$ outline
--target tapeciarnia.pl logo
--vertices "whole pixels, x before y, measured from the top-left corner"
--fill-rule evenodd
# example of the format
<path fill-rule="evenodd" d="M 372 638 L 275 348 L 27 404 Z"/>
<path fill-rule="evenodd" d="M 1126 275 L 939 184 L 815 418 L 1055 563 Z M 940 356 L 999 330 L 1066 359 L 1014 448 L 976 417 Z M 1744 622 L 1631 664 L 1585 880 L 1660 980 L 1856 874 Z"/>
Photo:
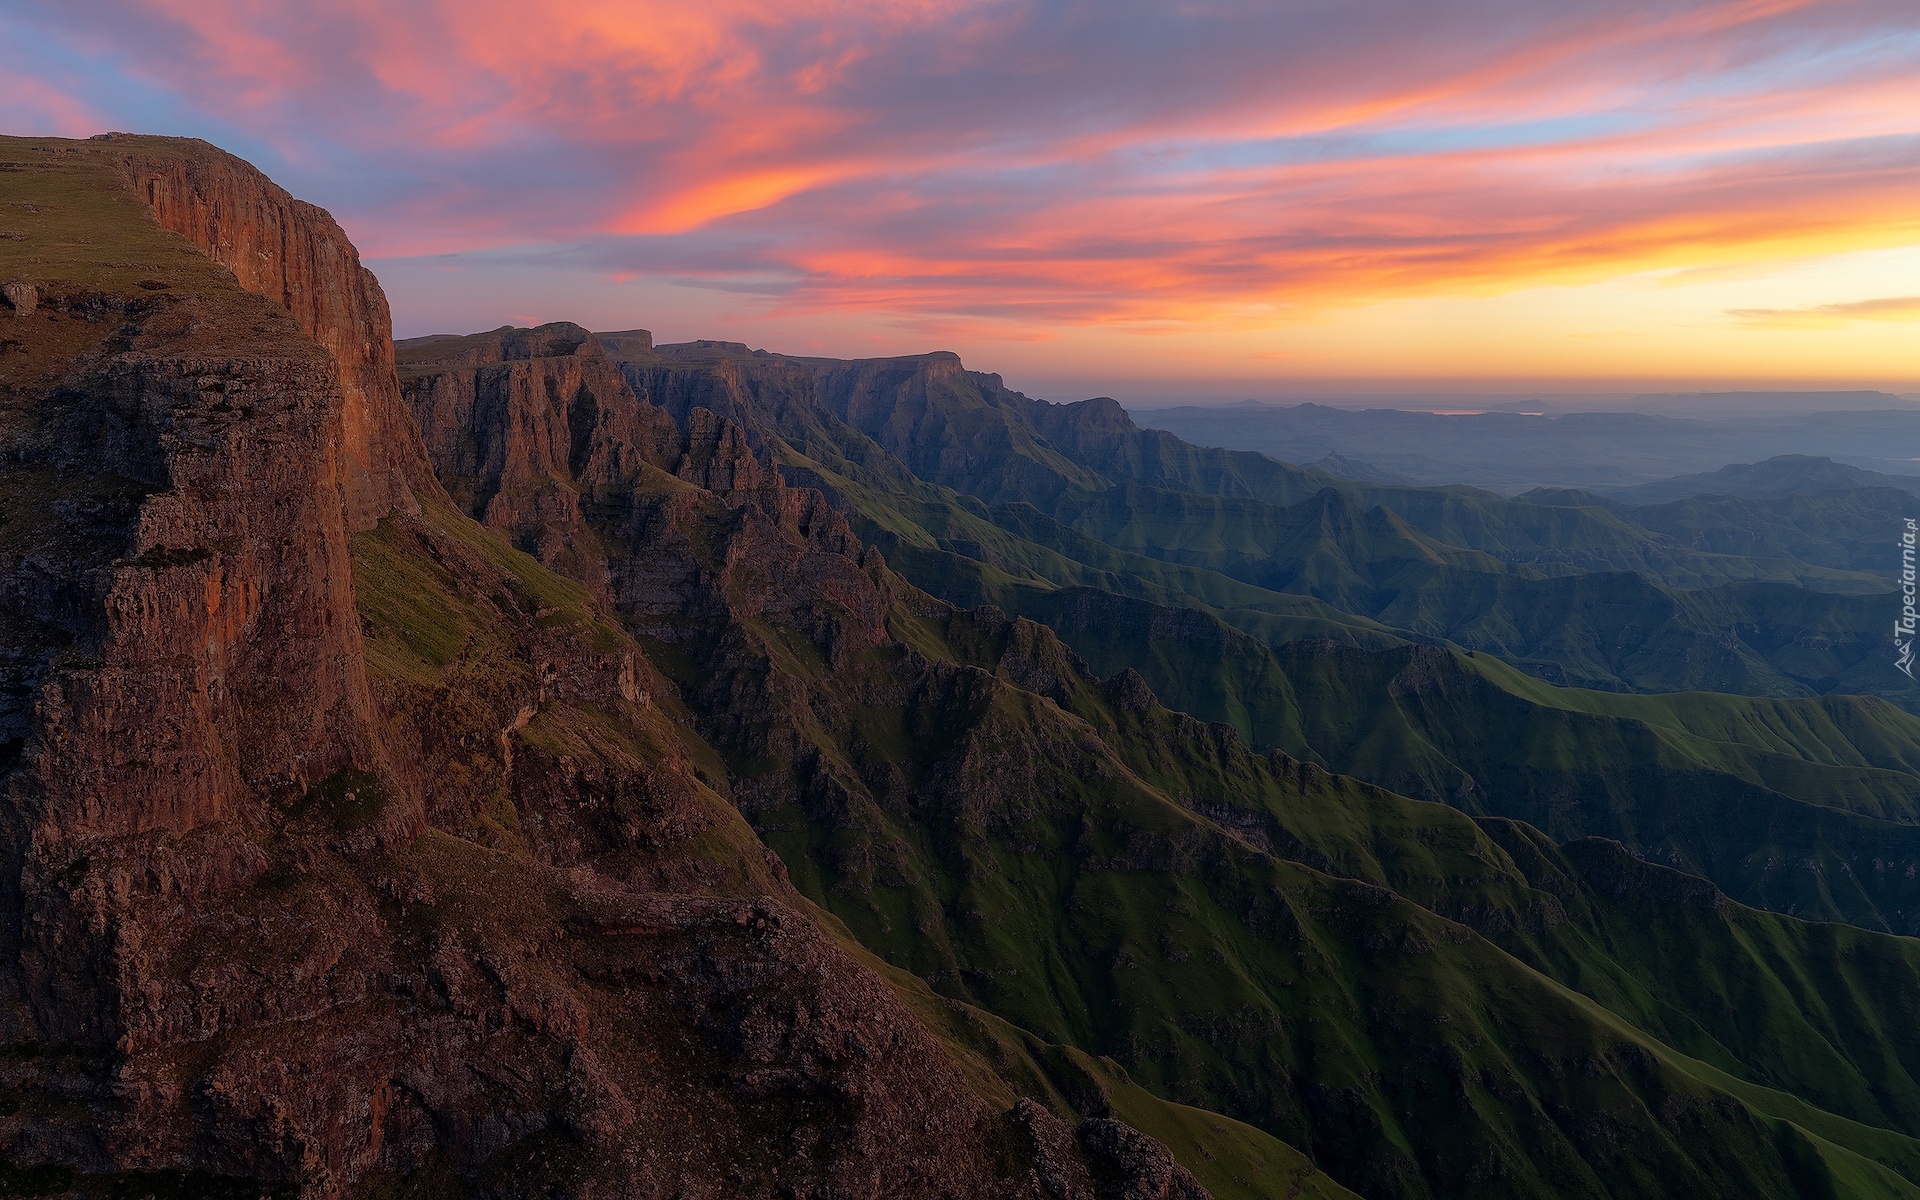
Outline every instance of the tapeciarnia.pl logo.
<path fill-rule="evenodd" d="M 1894 623 L 1894 639 L 1897 656 L 1895 666 L 1910 678 L 1914 678 L 1916 615 L 1916 540 L 1920 533 L 1915 518 L 1906 518 L 1901 540 L 1902 561 L 1900 579 L 1903 607 L 1900 615 Z"/>

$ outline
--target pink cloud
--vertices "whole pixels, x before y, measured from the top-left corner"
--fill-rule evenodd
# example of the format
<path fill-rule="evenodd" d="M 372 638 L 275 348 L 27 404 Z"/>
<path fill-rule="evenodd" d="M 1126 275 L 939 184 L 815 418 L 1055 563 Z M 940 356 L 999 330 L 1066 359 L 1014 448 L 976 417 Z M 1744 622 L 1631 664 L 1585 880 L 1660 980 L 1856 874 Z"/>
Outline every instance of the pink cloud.
<path fill-rule="evenodd" d="M 557 265 L 669 277 L 758 295 L 777 312 L 821 307 L 1004 326 L 1101 321 L 1241 323 L 1267 314 L 1416 293 L 1475 292 L 1757 255 L 1915 241 L 1913 200 L 1920 187 L 1920 11 L 1901 0 L 1587 0 L 1557 5 L 1491 0 L 1441 6 L 1407 0 L 1357 0 L 1353 4 L 835 0 L 804 7 L 770 1 L 343 0 L 323 6 L 244 0 L 111 0 L 84 9 L 44 4 L 26 19 L 47 43 L 145 82 L 222 132 L 270 149 L 290 183 L 336 210 L 371 254 L 395 256 L 566 242 Z M 71 80 L 20 84 L 71 97 Z"/>
<path fill-rule="evenodd" d="M 83 137 L 100 130 L 103 119 L 101 114 L 70 91 L 51 81 L 37 78 L 23 71 L 5 69 L 6 64 L 0 59 L 0 129 L 16 135 Z"/>

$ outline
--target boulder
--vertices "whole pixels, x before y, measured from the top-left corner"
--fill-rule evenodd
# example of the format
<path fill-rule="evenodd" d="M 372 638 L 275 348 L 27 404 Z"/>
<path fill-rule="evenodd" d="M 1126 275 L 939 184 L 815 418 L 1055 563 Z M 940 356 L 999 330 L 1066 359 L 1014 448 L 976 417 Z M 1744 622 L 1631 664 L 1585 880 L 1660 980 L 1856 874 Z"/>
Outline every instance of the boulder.
<path fill-rule="evenodd" d="M 12 281 L 0 286 L 0 292 L 10 304 L 16 316 L 23 317 L 35 312 L 38 302 L 38 291 L 34 285 L 23 281 Z"/>

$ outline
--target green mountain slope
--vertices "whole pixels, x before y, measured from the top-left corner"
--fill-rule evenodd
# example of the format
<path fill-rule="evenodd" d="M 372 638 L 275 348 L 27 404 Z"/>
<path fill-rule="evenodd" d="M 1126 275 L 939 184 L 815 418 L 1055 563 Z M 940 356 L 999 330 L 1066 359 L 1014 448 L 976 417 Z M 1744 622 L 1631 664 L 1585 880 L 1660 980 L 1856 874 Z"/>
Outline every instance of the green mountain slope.
<path fill-rule="evenodd" d="M 1888 571 L 1887 536 L 1915 506 L 1910 492 L 1886 487 L 1853 487 L 1757 497 L 1711 494 L 1631 507 L 1587 493 L 1562 489 L 1533 491 L 1520 498 L 1536 505 L 1596 509 L 1619 514 L 1639 526 L 1698 550 L 1718 555 L 1798 561 L 1821 567 L 1883 575 Z"/>
<path fill-rule="evenodd" d="M 1610 498 L 1633 505 L 1656 504 L 1703 495 L 1726 495 L 1742 497 L 1764 497 L 1813 492 L 1827 492 L 1862 489 L 1896 489 L 1910 496 L 1920 496 L 1920 476 L 1886 474 L 1839 463 L 1825 457 L 1794 454 L 1777 456 L 1761 462 L 1729 465 L 1713 472 L 1687 475 L 1609 491 Z"/>
<path fill-rule="evenodd" d="M 1161 602 L 1257 610 L 1271 603 L 1258 592 L 1308 596 L 1383 625 L 1501 655 L 1554 682 L 1632 690 L 1718 689 L 1755 694 L 1803 695 L 1838 690 L 1899 691 L 1881 660 L 1885 576 L 1822 564 L 1859 556 L 1837 549 L 1820 561 L 1711 552 L 1629 520 L 1624 509 L 1508 501 L 1470 488 L 1412 489 L 1348 484 L 1251 454 L 1193 447 L 1163 432 L 1138 430 L 1111 401 L 1050 406 L 1007 391 L 994 376 L 965 372 L 951 355 L 841 363 L 784 358 L 723 343 L 699 343 L 624 356 L 622 369 L 640 392 L 677 414 L 702 405 L 740 421 L 770 456 L 853 511 L 870 537 L 974 559 L 1018 580 L 1100 587 Z M 920 553 L 905 565 L 916 581 L 958 601 L 979 597 L 944 589 L 965 574 Z M 1259 590 L 1232 597 L 1224 578 Z M 1822 636 L 1814 646 L 1799 635 L 1810 627 Z"/>
<path fill-rule="evenodd" d="M 1525 819 L 1559 838 L 1599 835 L 1620 839 L 1644 855 L 1705 876 L 1748 903 L 1808 916 L 1912 933 L 1920 899 L 1905 871 L 1920 859 L 1920 773 L 1915 770 L 1920 720 L 1873 697 L 1778 699 L 1699 693 L 1636 695 L 1552 687 L 1487 656 L 1419 645 L 1371 649 L 1319 640 L 1269 646 L 1199 611 L 1160 608 L 1085 588 L 1043 593 L 1007 593 L 1027 615 L 1050 624 L 1102 675 L 1133 668 L 1172 706 L 1231 726 L 1255 742 L 1420 798 L 1449 803 L 1473 813 Z"/>
<path fill-rule="evenodd" d="M 1234 732 L 1163 708 L 1134 672 L 1100 683 L 1048 628 L 989 609 L 958 610 L 909 586 L 817 494 L 781 486 L 751 454 L 846 472 L 842 500 L 905 467 L 835 429 L 833 413 L 801 402 L 809 373 L 788 362 L 781 390 L 721 365 L 654 381 L 680 395 L 682 438 L 716 448 L 689 469 L 730 486 L 690 486 L 656 471 L 619 474 L 603 451 L 545 459 L 538 469 L 582 497 L 578 511 L 607 549 L 607 602 L 674 685 L 733 802 L 783 861 L 795 886 L 887 962 L 1067 1053 L 1111 1057 L 1150 1095 L 1236 1119 L 1298 1147 L 1346 1188 L 1376 1196 L 1915 1195 L 1920 1165 L 1904 1083 L 1912 1048 L 1872 1030 L 1902 1020 L 1911 942 L 1852 929 L 1888 967 L 1850 985 L 1857 1003 L 1829 1022 L 1795 1025 L 1777 986 L 1798 954 L 1820 961 L 1793 919 L 1756 912 L 1741 919 L 1793 951 L 1776 963 L 1703 921 L 1644 947 L 1623 942 L 1637 916 L 1582 858 L 1530 833 L 1528 867 L 1468 815 L 1248 748 Z M 718 419 L 695 395 L 789 411 L 794 439 Z M 1737 1018 L 1728 995 L 1772 1005 L 1757 1028 L 1811 1030 L 1825 1046 L 1786 1054 Z M 1891 771 L 1887 746 L 1842 746 L 1845 724 L 1822 727 L 1832 770 Z M 1690 937 L 1714 943 L 1721 985 L 1676 989 L 1671 977 L 1692 967 Z M 492 481 L 467 481 L 493 520 L 523 529 Z M 1041 579 L 1004 573 L 995 583 L 1039 598 L 1061 592 Z M 987 503 L 903 488 L 976 519 Z M 1352 654 L 1411 653 L 1386 631 L 1354 625 L 1384 647 Z M 578 549 L 528 536 L 534 550 L 562 564 Z M 889 507 L 901 545 L 928 533 Z M 1723 727 L 1705 719 L 1673 736 L 1708 740 Z M 1835 1063 L 1866 1084 L 1823 1079 Z M 1052 469 L 1037 451 L 1017 471 Z M 1621 718 L 1552 708 L 1600 724 Z M 1680 889 L 1707 885 L 1661 870 Z"/>

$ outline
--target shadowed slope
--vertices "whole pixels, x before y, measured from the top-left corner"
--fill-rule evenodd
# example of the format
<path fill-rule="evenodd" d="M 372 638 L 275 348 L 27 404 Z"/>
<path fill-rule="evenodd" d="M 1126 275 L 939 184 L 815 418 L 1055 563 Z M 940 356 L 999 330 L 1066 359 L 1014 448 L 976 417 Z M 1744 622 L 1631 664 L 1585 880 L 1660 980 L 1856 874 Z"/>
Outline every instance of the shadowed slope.
<path fill-rule="evenodd" d="M 672 680 L 702 736 L 725 760 L 735 803 L 786 862 L 796 885 L 889 961 L 1048 1040 L 1116 1058 L 1140 1084 L 1165 1097 L 1227 1113 L 1300 1145 L 1343 1184 L 1373 1195 L 1799 1194 L 1810 1184 L 1853 1195 L 1910 1194 L 1920 1160 L 1908 1135 L 1806 1108 L 1758 1079 L 1811 1086 L 1701 1005 L 1701 1023 L 1721 1030 L 1745 1081 L 1672 1052 L 1621 1017 L 1531 970 L 1485 937 L 1564 922 L 1565 908 L 1466 816 L 1246 750 L 1232 734 L 1166 711 L 1132 675 L 1101 686 L 1046 628 L 987 609 L 960 612 L 909 587 L 816 492 L 784 486 L 758 456 L 785 453 L 765 429 L 742 428 L 695 400 L 791 405 L 796 438 L 832 434 L 836 417 L 799 404 L 800 366 L 776 361 L 763 378 L 723 356 L 710 371 L 663 374 L 685 428 L 729 446 L 731 489 L 688 489 L 663 469 L 629 485 L 594 473 L 570 481 L 604 546 L 615 611 Z M 1836 1101 L 1866 1120 L 1901 1121 L 1856 1092 Z M 1663 959 L 1617 970 L 1649 984 L 1676 965 Z M 423 406 L 440 386 L 422 375 L 407 394 Z M 876 472 L 906 468 L 854 443 Z M 1570 933 L 1551 945 L 1589 953 Z"/>

